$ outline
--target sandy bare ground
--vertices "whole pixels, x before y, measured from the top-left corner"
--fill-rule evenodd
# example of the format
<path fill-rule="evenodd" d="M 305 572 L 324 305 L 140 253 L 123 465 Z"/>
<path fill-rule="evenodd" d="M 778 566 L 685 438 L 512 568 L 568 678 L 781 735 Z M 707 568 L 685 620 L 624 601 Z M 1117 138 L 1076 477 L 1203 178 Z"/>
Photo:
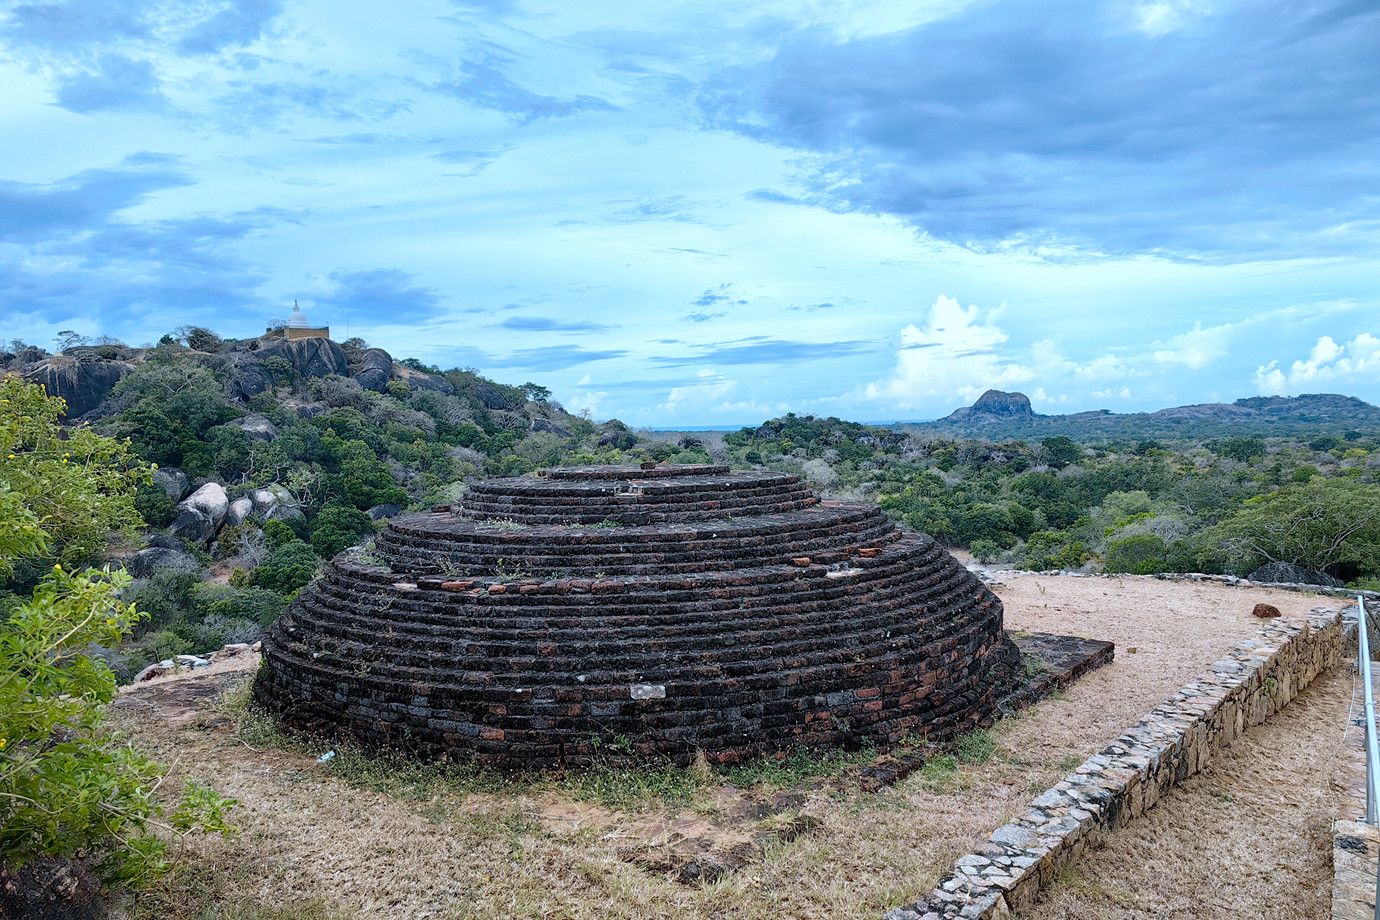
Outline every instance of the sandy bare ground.
<path fill-rule="evenodd" d="M 1336 601 L 1280 592 L 1129 577 L 1121 580 L 1015 575 L 997 590 L 1006 605 L 1008 627 L 1114 640 L 1118 659 L 1064 693 L 1001 723 L 991 733 L 990 759 L 943 773 L 926 770 L 874 795 L 828 782 L 804 791 L 797 810 L 821 822 L 817 832 L 765 849 L 743 869 L 712 885 L 688 886 L 628 862 L 626 852 L 700 834 L 743 803 L 744 791 L 713 782 L 686 808 L 619 812 L 573 798 L 567 786 L 534 783 L 506 792 L 462 795 L 442 787 L 391 796 L 333 777 L 309 755 L 276 749 L 250 750 L 227 719 L 203 708 L 212 698 L 170 700 L 168 686 L 130 690 L 113 714 L 140 744 L 241 801 L 234 818 L 243 831 L 235 840 L 193 839 L 182 845 L 178 871 L 163 896 L 150 896 L 135 908 L 163 918 L 349 916 L 403 918 L 654 918 L 877 917 L 888 908 L 916 900 L 980 837 L 1017 814 L 1029 800 L 1258 628 L 1249 611 L 1259 600 L 1273 603 L 1290 616 Z M 1304 777 L 1292 795 L 1298 812 L 1331 816 L 1327 779 Z M 1129 887 L 1148 903 L 1170 903 L 1176 883 L 1148 870 Z M 1297 731 L 1277 730 L 1273 751 L 1294 748 Z M 1315 707 L 1315 719 L 1337 727 L 1344 716 Z M 227 684 L 235 675 L 188 676 L 187 681 Z M 1114 912 L 1052 916 L 1122 916 Z M 1300 872 L 1314 865 L 1299 855 Z"/>
<path fill-rule="evenodd" d="M 1320 920 L 1330 915 L 1332 876 L 1332 820 L 1343 764 L 1341 739 L 1352 694 L 1352 678 L 1343 667 L 1321 677 L 1279 715 L 1253 731 L 1125 832 L 1119 834 L 1049 889 L 1041 902 L 1025 916 L 1030 920 L 1159 920 L 1165 918 L 1292 920 Z"/>

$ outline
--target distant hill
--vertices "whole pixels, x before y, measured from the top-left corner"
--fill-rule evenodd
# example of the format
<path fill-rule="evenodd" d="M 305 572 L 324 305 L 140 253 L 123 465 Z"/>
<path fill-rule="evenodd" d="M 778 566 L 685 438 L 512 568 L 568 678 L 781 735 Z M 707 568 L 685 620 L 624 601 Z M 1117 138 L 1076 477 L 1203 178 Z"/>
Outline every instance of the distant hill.
<path fill-rule="evenodd" d="M 1012 438 L 1066 436 L 1085 442 L 1116 438 L 1197 438 L 1236 435 L 1275 436 L 1341 435 L 1348 431 L 1380 432 L 1380 409 L 1354 397 L 1335 394 L 1307 394 L 1296 397 L 1266 396 L 1243 398 L 1231 403 L 1211 403 L 1169 408 L 1147 413 L 1114 413 L 1107 409 L 1062 415 L 1044 415 L 1033 412 L 1028 396 L 989 389 L 972 406 L 960 408 L 941 420 L 902 428 L 993 438 Z"/>

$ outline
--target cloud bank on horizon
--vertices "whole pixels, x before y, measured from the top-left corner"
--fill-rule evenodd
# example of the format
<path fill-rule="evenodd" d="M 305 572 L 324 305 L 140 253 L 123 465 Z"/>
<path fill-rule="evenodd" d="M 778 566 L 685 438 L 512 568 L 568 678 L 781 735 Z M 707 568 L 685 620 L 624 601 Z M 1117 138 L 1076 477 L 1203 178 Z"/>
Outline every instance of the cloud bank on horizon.
<path fill-rule="evenodd" d="M 60 329 L 145 342 L 188 322 L 247 337 L 300 301 L 311 318 L 404 356 L 543 383 L 570 408 L 655 426 L 751 423 L 788 410 L 868 420 L 938 417 L 991 387 L 1027 391 L 1040 411 L 1135 410 L 1268 393 L 1339 391 L 1380 403 L 1380 55 L 1380 1 L 1154 0 L 1057 6 L 1016 0 L 898 3 L 691 0 L 643 6 L 528 0 L 436 0 L 379 14 L 376 5 L 296 0 L 61 0 L 0 4 L 1 130 L 9 141 L 0 183 L 0 336 L 48 345 Z"/>

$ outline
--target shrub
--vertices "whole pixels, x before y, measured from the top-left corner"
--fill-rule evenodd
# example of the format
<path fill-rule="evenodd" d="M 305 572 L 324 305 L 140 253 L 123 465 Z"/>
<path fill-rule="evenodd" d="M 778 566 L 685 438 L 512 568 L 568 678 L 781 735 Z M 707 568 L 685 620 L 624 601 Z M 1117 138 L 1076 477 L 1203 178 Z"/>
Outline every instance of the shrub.
<path fill-rule="evenodd" d="M 318 559 L 311 546 L 294 538 L 271 551 L 267 558 L 250 575 L 250 585 L 265 588 L 283 595 L 289 595 L 308 584 L 317 575 Z"/>
<path fill-rule="evenodd" d="M 989 564 L 995 561 L 1000 556 L 1002 549 L 998 544 L 990 540 L 981 539 L 973 541 L 970 547 L 971 554 L 984 564 Z"/>
<path fill-rule="evenodd" d="M 1109 541 L 1104 557 L 1104 571 L 1110 573 L 1151 574 L 1165 570 L 1167 565 L 1168 547 L 1162 538 L 1149 534 L 1139 534 Z"/>

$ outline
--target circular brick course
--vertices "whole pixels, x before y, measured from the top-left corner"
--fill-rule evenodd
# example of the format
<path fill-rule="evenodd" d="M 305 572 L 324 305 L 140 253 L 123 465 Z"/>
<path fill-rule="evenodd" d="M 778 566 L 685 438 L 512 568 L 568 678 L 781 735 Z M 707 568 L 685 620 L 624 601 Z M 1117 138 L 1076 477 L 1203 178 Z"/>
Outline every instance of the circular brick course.
<path fill-rule="evenodd" d="M 889 744 L 906 736 L 942 739 L 987 721 L 1020 667 L 1019 655 L 1003 632 L 1001 602 L 928 536 L 899 530 L 874 506 L 819 501 L 792 476 L 702 467 L 553 469 L 547 478 L 488 481 L 472 486 L 460 513 L 423 513 L 394 518 L 369 557 L 346 550 L 271 628 L 255 695 L 291 728 L 499 765 L 581 765 L 626 737 L 634 753 L 687 763 L 701 750 L 711 761 L 727 762 L 801 745 Z M 727 503 L 733 510 L 710 515 L 709 502 Z"/>

